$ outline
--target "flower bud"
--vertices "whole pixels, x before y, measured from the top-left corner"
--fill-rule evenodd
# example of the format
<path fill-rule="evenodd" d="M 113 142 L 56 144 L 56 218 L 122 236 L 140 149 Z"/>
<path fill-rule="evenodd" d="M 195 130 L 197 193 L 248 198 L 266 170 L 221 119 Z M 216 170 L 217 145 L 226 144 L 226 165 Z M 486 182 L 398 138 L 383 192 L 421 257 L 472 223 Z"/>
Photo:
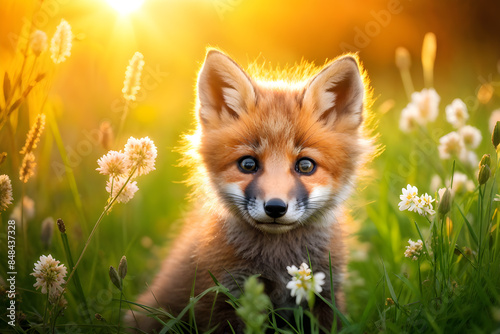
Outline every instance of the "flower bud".
<path fill-rule="evenodd" d="M 480 185 L 481 185 L 485 184 L 488 180 L 490 176 L 490 169 L 488 165 L 482 165 L 479 170 L 478 175 L 478 181 Z"/>
<path fill-rule="evenodd" d="M 495 148 L 496 149 L 500 143 L 500 121 L 497 121 L 494 128 L 492 135 L 492 142 Z"/>
<path fill-rule="evenodd" d="M 112 266 L 110 266 L 109 272 L 109 276 L 110 278 L 112 283 L 120 290 L 122 290 L 121 285 L 120 278 L 116 269 Z"/>
<path fill-rule="evenodd" d="M 42 244 L 46 250 L 51 245 L 54 228 L 54 219 L 51 217 L 47 217 L 42 223 L 41 238 Z"/>
<path fill-rule="evenodd" d="M 65 233 L 66 232 L 66 228 L 64 223 L 62 219 L 60 217 L 57 221 L 57 225 L 59 230 L 61 233 Z"/>
<path fill-rule="evenodd" d="M 118 269 L 118 271 L 120 278 L 124 279 L 127 273 L 127 261 L 126 256 L 123 256 L 120 261 Z"/>
<path fill-rule="evenodd" d="M 479 168 L 481 168 L 482 165 L 488 165 L 486 166 L 491 167 L 491 158 L 489 154 L 484 154 L 479 164 Z"/>
<path fill-rule="evenodd" d="M 411 60 L 409 51 L 406 48 L 402 47 L 397 47 L 395 53 L 395 60 L 396 66 L 400 69 L 409 69 L 411 64 Z"/>
<path fill-rule="evenodd" d="M 450 189 L 446 188 L 446 189 L 440 198 L 440 202 L 438 208 L 438 212 L 442 215 L 444 215 L 450 211 L 451 205 L 451 194 Z"/>

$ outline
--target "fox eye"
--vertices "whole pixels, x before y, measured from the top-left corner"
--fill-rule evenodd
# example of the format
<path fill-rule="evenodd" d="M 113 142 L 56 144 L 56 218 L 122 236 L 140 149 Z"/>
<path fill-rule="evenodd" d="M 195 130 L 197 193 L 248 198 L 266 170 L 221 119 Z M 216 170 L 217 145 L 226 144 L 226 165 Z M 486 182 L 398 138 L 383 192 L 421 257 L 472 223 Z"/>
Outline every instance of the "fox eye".
<path fill-rule="evenodd" d="M 298 173 L 305 175 L 310 175 L 314 172 L 316 168 L 316 164 L 312 159 L 308 158 L 302 158 L 297 161 L 295 168 Z"/>
<path fill-rule="evenodd" d="M 252 173 L 256 172 L 258 168 L 258 164 L 256 159 L 252 157 L 248 156 L 241 158 L 238 162 L 239 169 L 244 173 Z"/>

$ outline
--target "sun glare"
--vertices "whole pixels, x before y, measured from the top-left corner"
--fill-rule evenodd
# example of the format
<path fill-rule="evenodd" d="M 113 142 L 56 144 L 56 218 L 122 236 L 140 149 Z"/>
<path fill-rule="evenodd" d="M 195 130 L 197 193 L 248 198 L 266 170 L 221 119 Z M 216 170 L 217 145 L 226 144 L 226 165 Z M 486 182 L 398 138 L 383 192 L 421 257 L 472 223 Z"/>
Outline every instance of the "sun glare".
<path fill-rule="evenodd" d="M 110 6 L 118 12 L 123 15 L 131 13 L 135 11 L 141 7 L 145 0 L 106 0 Z"/>

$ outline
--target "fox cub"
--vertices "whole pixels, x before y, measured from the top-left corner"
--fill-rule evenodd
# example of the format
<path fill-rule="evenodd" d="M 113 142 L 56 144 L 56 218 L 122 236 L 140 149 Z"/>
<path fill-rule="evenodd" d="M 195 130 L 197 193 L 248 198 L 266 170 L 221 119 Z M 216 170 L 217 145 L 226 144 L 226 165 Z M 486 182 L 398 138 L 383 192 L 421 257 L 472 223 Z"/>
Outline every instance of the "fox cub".
<path fill-rule="evenodd" d="M 193 168 L 193 182 L 199 204 L 185 222 L 184 230 L 173 246 L 158 275 L 136 302 L 153 307 L 160 307 L 176 317 L 189 302 L 194 281 L 194 296 L 215 285 L 210 273 L 236 297 L 241 294 L 240 288 L 247 277 L 258 274 L 275 309 L 292 308 L 296 303 L 286 286 L 291 278 L 286 267 L 311 262 L 313 272 L 324 272 L 326 277 L 321 295 L 331 300 L 329 254 L 331 258 L 335 304 L 341 311 L 345 308 L 341 284 L 345 262 L 344 244 L 341 225 L 346 218 L 343 213 L 342 204 L 350 194 L 358 171 L 370 152 L 372 144 L 363 126 L 367 111 L 365 107 L 369 92 L 367 81 L 356 55 L 345 55 L 327 64 L 310 77 L 297 81 L 269 81 L 253 78 L 224 53 L 211 49 L 207 54 L 197 82 L 197 130 L 190 136 L 186 156 Z M 195 322 L 201 331 L 217 326 L 215 333 L 231 332 L 229 325 L 239 334 L 245 328 L 223 296 L 206 295 L 195 306 Z M 128 325 L 146 332 L 160 331 L 162 324 L 142 311 L 127 314 Z M 330 332 L 334 319 L 332 309 L 318 298 L 312 311 L 319 320 L 321 328 Z"/>

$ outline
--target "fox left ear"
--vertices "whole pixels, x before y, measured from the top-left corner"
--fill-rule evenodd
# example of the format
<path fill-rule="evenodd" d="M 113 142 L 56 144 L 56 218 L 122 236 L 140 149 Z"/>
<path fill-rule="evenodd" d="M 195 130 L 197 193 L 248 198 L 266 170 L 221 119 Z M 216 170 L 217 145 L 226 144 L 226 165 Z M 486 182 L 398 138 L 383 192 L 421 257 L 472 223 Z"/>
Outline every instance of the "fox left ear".
<path fill-rule="evenodd" d="M 364 89 L 363 81 L 358 66 L 356 59 L 350 56 L 345 56 L 335 61 L 326 67 L 317 75 L 312 79 L 306 89 L 303 100 L 303 106 L 312 106 L 319 120 L 331 125 L 340 123 L 347 128 L 354 129 L 360 125 L 363 119 L 362 113 L 363 109 Z"/>

